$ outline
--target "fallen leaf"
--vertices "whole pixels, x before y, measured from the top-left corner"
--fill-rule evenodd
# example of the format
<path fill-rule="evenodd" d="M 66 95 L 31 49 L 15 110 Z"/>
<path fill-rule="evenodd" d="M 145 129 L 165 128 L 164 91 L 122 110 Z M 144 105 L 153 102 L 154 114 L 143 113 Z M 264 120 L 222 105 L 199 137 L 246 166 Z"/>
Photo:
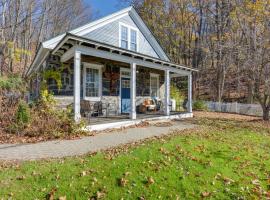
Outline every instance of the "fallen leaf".
<path fill-rule="evenodd" d="M 15 178 L 18 180 L 24 180 L 25 178 L 25 176 L 20 176 Z"/>
<path fill-rule="evenodd" d="M 208 197 L 212 194 L 209 192 L 202 192 L 201 195 L 203 198 Z"/>
<path fill-rule="evenodd" d="M 119 182 L 119 185 L 123 187 L 124 187 L 128 184 L 128 180 L 124 178 L 121 178 Z"/>
<path fill-rule="evenodd" d="M 59 200 L 66 200 L 66 196 L 61 196 L 63 197 L 59 197 Z"/>
<path fill-rule="evenodd" d="M 54 200 L 55 191 L 56 193 L 57 189 L 56 188 L 52 188 L 49 194 L 47 194 L 46 199 L 50 200 Z"/>
<path fill-rule="evenodd" d="M 259 186 L 260 185 L 260 181 L 257 179 L 253 180 L 252 181 L 253 186 L 254 185 L 258 185 Z"/>
<path fill-rule="evenodd" d="M 231 185 L 229 184 L 236 182 L 234 180 L 227 177 L 225 177 L 223 178 L 225 185 Z"/>
<path fill-rule="evenodd" d="M 154 179 L 152 177 L 148 177 L 148 180 L 147 181 L 149 185 L 155 183 Z"/>
<path fill-rule="evenodd" d="M 81 177 L 82 175 L 82 177 L 87 175 L 87 172 L 86 171 L 82 171 L 80 174 Z"/>
<path fill-rule="evenodd" d="M 103 192 L 97 191 L 96 195 L 97 199 L 101 199 L 105 197 L 105 193 Z"/>

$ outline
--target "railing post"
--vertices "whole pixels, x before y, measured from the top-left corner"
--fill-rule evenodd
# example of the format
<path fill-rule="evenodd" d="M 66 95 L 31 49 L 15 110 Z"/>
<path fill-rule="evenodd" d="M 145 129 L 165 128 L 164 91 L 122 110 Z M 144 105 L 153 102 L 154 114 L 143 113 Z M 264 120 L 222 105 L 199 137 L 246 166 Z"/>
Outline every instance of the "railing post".
<path fill-rule="evenodd" d="M 192 113 L 192 76 L 191 72 L 188 76 L 188 112 L 191 113 Z"/>
<path fill-rule="evenodd" d="M 170 115 L 170 106 L 169 108 L 170 104 L 170 71 L 166 69 L 165 72 L 165 103 L 164 107 L 165 105 L 164 112 L 165 110 L 165 115 L 168 116 Z"/>
<path fill-rule="evenodd" d="M 131 110 L 130 113 L 130 119 L 135 120 L 136 118 L 136 63 L 131 63 L 131 71 L 130 88 L 131 91 L 130 92 Z"/>
<path fill-rule="evenodd" d="M 74 119 L 77 123 L 79 121 L 81 117 L 80 110 L 80 86 L 81 68 L 81 52 L 77 51 L 75 51 L 74 58 Z"/>

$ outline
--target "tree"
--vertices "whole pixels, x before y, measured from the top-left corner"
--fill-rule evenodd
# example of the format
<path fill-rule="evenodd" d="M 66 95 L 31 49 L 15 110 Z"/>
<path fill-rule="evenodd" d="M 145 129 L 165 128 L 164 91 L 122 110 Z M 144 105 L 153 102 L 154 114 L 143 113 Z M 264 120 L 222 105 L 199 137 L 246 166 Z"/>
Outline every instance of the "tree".
<path fill-rule="evenodd" d="M 270 3 L 268 0 L 248 1 L 242 0 L 244 1 L 236 1 L 236 8 L 234 12 L 234 21 L 235 25 L 238 29 L 237 32 L 239 32 L 242 38 L 239 47 L 239 51 L 240 57 L 242 64 L 242 69 L 246 77 L 253 86 L 253 94 L 255 98 L 260 104 L 263 110 L 263 120 L 269 120 L 270 104 L 270 19 Z"/>
<path fill-rule="evenodd" d="M 17 73 L 21 75 L 24 75 L 32 60 L 39 44 L 41 42 L 52 37 L 79 26 L 83 24 L 90 19 L 91 15 L 90 8 L 85 6 L 82 0 L 72 1 L 74 0 L 0 0 L 0 74 L 12 74 Z"/>

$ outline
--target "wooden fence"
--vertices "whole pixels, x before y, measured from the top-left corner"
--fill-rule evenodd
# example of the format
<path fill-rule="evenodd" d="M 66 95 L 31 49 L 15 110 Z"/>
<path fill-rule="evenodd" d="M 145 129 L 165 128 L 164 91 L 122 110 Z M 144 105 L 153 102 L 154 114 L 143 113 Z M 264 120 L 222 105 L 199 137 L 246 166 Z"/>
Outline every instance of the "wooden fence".
<path fill-rule="evenodd" d="M 208 102 L 205 102 L 209 111 L 221 112 L 234 113 L 247 115 L 256 116 L 263 116 L 263 112 L 260 104 L 244 104 L 235 102 L 231 103 L 223 103 L 207 101 Z"/>

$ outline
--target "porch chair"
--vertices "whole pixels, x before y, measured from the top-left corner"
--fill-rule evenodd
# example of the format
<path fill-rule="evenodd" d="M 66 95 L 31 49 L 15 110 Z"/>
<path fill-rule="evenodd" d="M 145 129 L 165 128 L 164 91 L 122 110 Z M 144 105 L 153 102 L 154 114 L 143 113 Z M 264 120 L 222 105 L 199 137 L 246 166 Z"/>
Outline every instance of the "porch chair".
<path fill-rule="evenodd" d="M 81 100 L 81 112 L 82 116 L 86 117 L 90 119 L 92 117 L 97 117 L 103 114 L 102 111 L 102 103 L 100 102 L 91 102 L 87 100 Z"/>

